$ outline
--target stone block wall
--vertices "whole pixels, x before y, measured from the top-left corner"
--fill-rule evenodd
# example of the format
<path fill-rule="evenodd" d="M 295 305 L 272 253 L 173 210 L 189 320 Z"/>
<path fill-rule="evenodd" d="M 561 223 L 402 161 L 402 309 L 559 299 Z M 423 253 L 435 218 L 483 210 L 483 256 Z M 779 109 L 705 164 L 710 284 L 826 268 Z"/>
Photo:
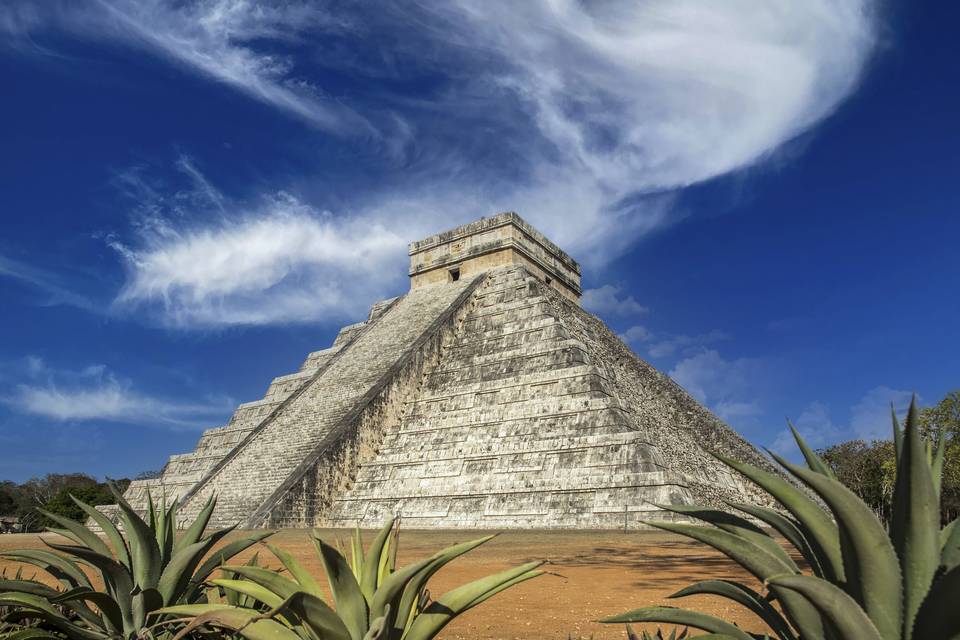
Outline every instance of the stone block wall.
<path fill-rule="evenodd" d="M 524 266 L 533 275 L 573 301 L 578 301 L 581 294 L 580 264 L 513 212 L 505 212 L 492 217 L 479 220 L 409 244 L 411 288 L 452 282 L 451 270 L 455 269 L 462 277 L 473 277 L 481 273 L 509 265 Z"/>

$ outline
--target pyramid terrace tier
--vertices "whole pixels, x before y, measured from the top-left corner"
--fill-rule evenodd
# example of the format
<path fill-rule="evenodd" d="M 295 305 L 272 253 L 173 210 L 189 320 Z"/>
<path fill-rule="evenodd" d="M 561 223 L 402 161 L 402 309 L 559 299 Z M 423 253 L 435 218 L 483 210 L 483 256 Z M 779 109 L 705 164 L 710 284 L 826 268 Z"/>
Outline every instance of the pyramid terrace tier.
<path fill-rule="evenodd" d="M 654 504 L 721 504 L 726 500 L 768 505 L 765 494 L 718 462 L 710 453 L 718 452 L 771 470 L 763 456 L 670 379 L 639 358 L 597 318 L 580 308 L 568 290 L 559 290 L 526 264 L 507 264 L 450 282 L 422 283 L 403 296 L 375 304 L 365 321 L 343 327 L 331 347 L 309 353 L 298 371 L 273 379 L 263 399 L 241 405 L 226 426 L 205 431 L 193 453 L 172 456 L 159 478 L 133 482 L 126 496 L 136 508 L 145 509 L 147 492 L 182 497 L 181 525 L 193 518 L 211 495 L 218 499 L 211 524 L 250 527 L 379 526 L 388 515 L 399 515 L 412 527 L 547 528 L 615 528 L 640 526 L 641 521 L 678 518 Z"/>

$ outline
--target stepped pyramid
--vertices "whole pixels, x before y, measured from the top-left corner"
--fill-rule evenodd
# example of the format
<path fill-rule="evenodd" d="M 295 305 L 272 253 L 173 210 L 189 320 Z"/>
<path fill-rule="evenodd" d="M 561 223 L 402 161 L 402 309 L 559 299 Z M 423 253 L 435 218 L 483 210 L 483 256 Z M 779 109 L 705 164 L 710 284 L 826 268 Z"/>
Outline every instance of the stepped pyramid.
<path fill-rule="evenodd" d="M 309 354 L 298 372 L 274 379 L 262 400 L 241 405 L 226 426 L 205 431 L 193 453 L 172 456 L 158 478 L 132 482 L 125 496 L 136 509 L 146 510 L 146 492 L 180 498 L 182 520 L 191 520 L 211 494 L 219 497 L 212 525 L 241 523 L 241 527 L 378 526 L 391 514 L 400 514 L 409 528 L 620 528 L 642 520 L 677 518 L 654 504 L 721 504 L 722 500 L 764 504 L 764 494 L 709 456 L 708 449 L 769 469 L 755 449 L 666 376 L 636 356 L 611 330 L 580 307 L 580 267 L 572 258 L 514 213 L 503 213 L 410 244 L 410 292 L 374 305 L 365 321 L 342 328 L 332 347 Z"/>

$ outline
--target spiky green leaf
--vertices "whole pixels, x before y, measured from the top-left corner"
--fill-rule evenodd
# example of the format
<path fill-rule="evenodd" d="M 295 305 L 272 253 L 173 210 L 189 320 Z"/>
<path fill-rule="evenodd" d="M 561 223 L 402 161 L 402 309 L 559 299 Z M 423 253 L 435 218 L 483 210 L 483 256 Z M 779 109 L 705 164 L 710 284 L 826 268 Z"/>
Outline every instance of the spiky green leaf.
<path fill-rule="evenodd" d="M 94 507 L 83 502 L 71 495 L 70 496 L 71 500 L 81 508 L 101 529 L 109 540 L 113 550 L 113 555 L 118 561 L 129 569 L 131 565 L 127 545 L 125 540 L 111 520 L 104 514 Z"/>
<path fill-rule="evenodd" d="M 816 576 L 824 577 L 824 573 L 820 564 L 820 560 L 802 531 L 796 521 L 770 508 L 743 503 L 726 503 L 730 506 L 754 517 L 770 526 L 779 533 L 798 550 Z"/>
<path fill-rule="evenodd" d="M 811 470 L 831 478 L 837 479 L 832 469 L 810 448 L 791 422 L 788 419 L 788 425 L 795 440 L 808 466 Z"/>
<path fill-rule="evenodd" d="M 780 476 L 734 460 L 718 454 L 712 454 L 717 458 L 749 479 L 769 493 L 793 516 L 817 557 L 826 577 L 833 582 L 842 582 L 844 578 L 842 558 L 837 527 L 829 515 L 813 500 Z"/>
<path fill-rule="evenodd" d="M 960 523 L 960 518 L 947 525 L 941 532 L 940 538 L 941 542 L 941 555 L 940 566 L 943 571 L 948 571 L 960 565 Z"/>
<path fill-rule="evenodd" d="M 210 556 L 195 572 L 191 584 L 194 591 L 199 588 L 200 584 L 214 571 L 235 556 L 260 541 L 272 535 L 274 531 L 261 531 L 254 533 L 250 533 L 246 537 L 229 542 L 222 547 L 214 550 Z M 189 593 L 187 597 L 192 597 L 193 593 Z"/>
<path fill-rule="evenodd" d="M 766 580 L 775 575 L 796 573 L 796 569 L 784 563 L 778 558 L 765 551 L 752 542 L 732 533 L 717 529 L 674 523 L 649 521 L 644 524 L 685 536 L 697 540 L 715 548 L 737 562 L 760 580 Z"/>
<path fill-rule="evenodd" d="M 53 607 L 45 598 L 24 593 L 0 593 L 0 607 L 11 607 L 11 612 L 7 614 L 6 621 L 17 622 L 27 619 L 40 619 L 62 631 L 73 640 L 103 640 L 108 637 L 105 633 L 87 628 L 74 624 Z"/>
<path fill-rule="evenodd" d="M 432 603 L 416 618 L 406 634 L 406 640 L 429 640 L 437 635 L 452 619 L 487 599 L 494 594 L 519 582 L 540 575 L 535 571 L 543 562 L 531 562 L 496 574 L 479 579 L 445 593 Z"/>
<path fill-rule="evenodd" d="M 179 640 L 190 635 L 196 630 L 204 626 L 228 629 L 236 632 L 248 640 L 301 640 L 293 630 L 277 621 L 267 618 L 261 612 L 236 608 L 219 608 L 194 617 L 173 639 Z M 160 610 L 166 614 L 168 610 Z"/>
<path fill-rule="evenodd" d="M 904 430 L 901 454 L 898 464 L 890 527 L 890 536 L 903 569 L 902 585 L 903 591 L 903 638 L 907 640 L 911 638 L 914 619 L 928 591 L 941 560 L 941 548 L 939 538 L 939 503 L 919 426 L 919 415 L 915 396 L 911 402 Z"/>
<path fill-rule="evenodd" d="M 722 530 L 746 539 L 779 560 L 786 566 L 795 572 L 800 571 L 793 560 L 776 541 L 760 528 L 747 520 L 735 514 L 719 510 L 691 505 L 656 504 L 662 509 L 676 513 L 690 516 L 713 525 Z"/>
<path fill-rule="evenodd" d="M 901 456 L 903 443 L 903 434 L 892 401 L 890 406 L 894 446 L 895 459 L 898 463 Z"/>
<path fill-rule="evenodd" d="M 351 634 L 341 619 L 320 597 L 300 591 L 293 594 L 274 610 L 274 614 L 281 613 L 285 615 L 292 615 L 309 628 L 320 638 L 324 640 L 351 640 Z"/>
<path fill-rule="evenodd" d="M 897 556 L 885 530 L 871 509 L 860 498 L 841 483 L 818 473 L 787 462 L 778 456 L 774 456 L 777 461 L 816 492 L 830 508 L 837 521 L 842 549 L 847 592 L 859 603 L 878 629 L 882 638 L 893 640 L 899 638 L 902 621 L 901 608 L 903 602 L 900 585 L 901 577 Z"/>
<path fill-rule="evenodd" d="M 41 513 L 51 520 L 61 525 L 65 531 L 62 535 L 81 545 L 85 545 L 92 550 L 107 556 L 111 556 L 112 552 L 102 540 L 95 534 L 80 523 L 74 520 L 53 513 L 37 507 L 37 511 Z"/>
<path fill-rule="evenodd" d="M 196 518 L 174 544 L 174 553 L 178 552 L 179 550 L 192 545 L 200 541 L 204 531 L 209 521 L 216 504 L 216 500 L 215 496 L 210 496 Z"/>
<path fill-rule="evenodd" d="M 93 603 L 99 610 L 106 619 L 105 621 L 115 630 L 120 631 L 124 630 L 123 621 L 123 615 L 117 602 L 106 593 L 95 591 L 86 587 L 81 587 L 48 599 L 53 603 L 67 603 L 74 600 L 79 600 Z"/>
<path fill-rule="evenodd" d="M 230 565 L 222 567 L 225 573 L 235 574 L 264 587 L 284 600 L 300 590 L 300 586 L 293 580 L 284 576 L 273 570 L 255 566 L 247 566 Z"/>
<path fill-rule="evenodd" d="M 796 640 L 796 636 L 783 616 L 761 595 L 745 585 L 736 582 L 723 580 L 705 580 L 691 585 L 669 596 L 671 599 L 697 595 L 716 595 L 730 600 L 737 603 L 746 608 L 759 617 L 766 625 L 772 629 L 780 640 Z"/>
<path fill-rule="evenodd" d="M 35 566 L 45 571 L 69 588 L 81 586 L 92 587 L 88 577 L 74 562 L 63 556 L 39 549 L 22 549 L 0 553 L 0 557 Z"/>
<path fill-rule="evenodd" d="M 299 585 L 299 589 L 318 597 L 323 597 L 324 593 L 320 585 L 306 569 L 289 553 L 280 548 L 273 545 L 267 544 L 267 546 L 270 550 L 281 562 L 293 578 Z"/>
<path fill-rule="evenodd" d="M 402 568 L 387 578 L 377 591 L 371 609 L 371 615 L 376 616 L 384 615 L 387 605 L 391 606 L 397 612 L 395 626 L 401 630 L 405 628 L 421 594 L 429 579 L 446 564 L 493 539 L 496 535 L 489 535 L 481 538 L 454 545 L 438 552 L 431 557 L 419 562 Z"/>
<path fill-rule="evenodd" d="M 203 557 L 215 543 L 211 540 L 204 540 L 182 548 L 176 552 L 164 568 L 159 580 L 157 588 L 163 599 L 164 605 L 171 605 L 176 603 L 187 588 L 193 576 L 192 572 Z"/>
<path fill-rule="evenodd" d="M 329 582 L 337 612 L 350 632 L 352 640 L 362 640 L 368 629 L 368 606 L 358 583 L 345 558 L 333 547 L 325 543 L 319 537 L 314 537 L 314 541 L 320 554 Z"/>
<path fill-rule="evenodd" d="M 266 605 L 271 608 L 275 608 L 284 602 L 284 599 L 263 586 L 249 580 L 219 579 L 215 579 L 210 582 L 216 585 L 250 597 Z"/>
<path fill-rule="evenodd" d="M 739 640 L 754 640 L 752 637 L 737 627 L 721 619 L 702 613 L 671 607 L 658 606 L 638 609 L 622 614 L 602 619 L 598 622 L 607 624 L 637 622 L 653 622 L 683 625 L 717 634 L 721 634 Z"/>
<path fill-rule="evenodd" d="M 925 640 L 929 639 L 944 640 L 960 640 L 960 606 L 958 606 L 958 594 L 960 594 L 960 567 L 956 567 L 940 577 L 929 592 L 918 613 L 913 631 L 913 637 Z"/>
<path fill-rule="evenodd" d="M 380 530 L 368 548 L 364 561 L 359 581 L 361 589 L 369 605 L 373 603 L 373 595 L 377 588 L 379 574 L 386 543 L 393 528 L 395 519 L 391 517 Z"/>
<path fill-rule="evenodd" d="M 125 500 L 118 501 L 120 509 L 120 516 L 128 540 L 131 559 L 131 567 L 134 583 L 144 589 L 156 587 L 161 573 L 161 554 L 154 532 L 150 527 L 129 505 Z M 152 500 L 148 503 L 152 505 Z"/>
<path fill-rule="evenodd" d="M 793 591 L 807 599 L 829 622 L 843 640 L 883 640 L 883 637 L 867 614 L 851 596 L 838 587 L 822 579 L 810 576 L 794 575 L 796 576 L 781 576 L 770 580 L 770 584 L 782 589 Z M 813 637 L 806 630 L 799 629 L 801 637 Z"/>

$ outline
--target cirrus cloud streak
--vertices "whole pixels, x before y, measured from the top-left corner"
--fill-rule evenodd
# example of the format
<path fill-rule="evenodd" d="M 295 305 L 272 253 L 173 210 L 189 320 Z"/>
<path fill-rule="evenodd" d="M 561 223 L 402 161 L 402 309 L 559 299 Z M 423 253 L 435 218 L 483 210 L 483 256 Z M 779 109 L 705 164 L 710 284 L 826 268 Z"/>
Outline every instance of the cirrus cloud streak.
<path fill-rule="evenodd" d="M 483 2 L 461 0 L 440 6 L 413 1 L 375 8 L 295 1 L 276 5 L 245 0 L 98 0 L 92 8 L 54 1 L 42 8 L 18 1 L 0 10 L 0 27 L 9 34 L 30 36 L 54 27 L 82 37 L 134 47 L 238 91 L 329 133 L 349 136 L 361 153 L 377 158 L 390 178 L 357 193 L 333 193 L 336 208 L 303 196 L 288 184 L 331 168 L 304 169 L 305 176 L 275 176 L 258 203 L 228 207 L 222 198 L 217 217 L 190 215 L 164 222 L 164 235 L 146 234 L 116 242 L 128 258 L 129 279 L 117 302 L 123 305 L 148 302 L 166 324 L 185 327 L 285 322 L 328 318 L 361 297 L 368 304 L 398 280 L 369 265 L 400 264 L 403 242 L 500 210 L 516 210 L 590 267 L 601 267 L 649 234 L 687 215 L 677 203 L 686 187 L 754 166 L 834 112 L 861 80 L 876 41 L 876 0 L 732 0 L 708 4 L 697 0 Z M 328 96 L 332 70 L 351 79 L 335 101 Z M 427 86 L 414 97 L 395 87 Z"/>

